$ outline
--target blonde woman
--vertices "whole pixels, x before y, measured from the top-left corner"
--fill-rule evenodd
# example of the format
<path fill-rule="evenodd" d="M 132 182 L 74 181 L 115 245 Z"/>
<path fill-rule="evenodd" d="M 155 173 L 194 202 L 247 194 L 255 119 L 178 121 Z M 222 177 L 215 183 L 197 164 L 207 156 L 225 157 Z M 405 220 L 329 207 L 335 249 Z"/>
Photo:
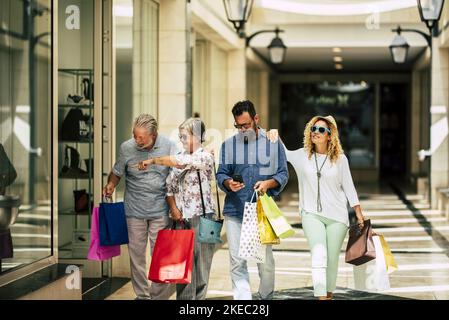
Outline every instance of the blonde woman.
<path fill-rule="evenodd" d="M 352 178 L 347 158 L 344 154 L 340 143 L 336 120 L 331 116 L 315 116 L 307 123 L 304 133 L 303 148 L 293 151 L 287 151 L 287 160 L 293 165 L 298 177 L 300 205 L 303 229 L 311 250 L 312 264 L 312 278 L 314 290 L 314 296 L 322 300 L 331 300 L 336 286 L 337 275 L 340 251 L 349 226 L 349 220 L 347 206 L 347 201 L 355 211 L 359 226 L 363 227 L 364 219 Z M 271 132 L 270 139 L 276 139 L 277 132 Z"/>
<path fill-rule="evenodd" d="M 148 166 L 158 165 L 172 167 L 167 180 L 167 191 L 166 198 L 169 205 L 172 219 L 176 221 L 187 219 L 195 232 L 194 259 L 192 274 L 192 280 L 190 284 L 176 284 L 177 300 L 203 300 L 206 296 L 215 244 L 205 243 L 200 243 L 198 239 L 200 216 L 204 213 L 213 218 L 217 218 L 215 211 L 215 203 L 211 187 L 214 174 L 214 157 L 209 151 L 203 148 L 205 125 L 199 118 L 189 118 L 179 126 L 179 137 L 185 150 L 177 155 L 149 159 L 138 163 L 139 170 L 146 170 Z"/>

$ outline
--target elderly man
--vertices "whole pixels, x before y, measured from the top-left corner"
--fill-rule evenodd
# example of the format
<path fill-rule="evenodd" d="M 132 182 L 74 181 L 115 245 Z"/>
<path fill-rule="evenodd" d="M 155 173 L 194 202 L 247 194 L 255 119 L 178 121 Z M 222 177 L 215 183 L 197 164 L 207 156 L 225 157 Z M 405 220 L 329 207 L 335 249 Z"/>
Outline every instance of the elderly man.
<path fill-rule="evenodd" d="M 158 231 L 166 228 L 169 224 L 169 209 L 166 200 L 166 181 L 169 171 L 169 167 L 159 166 L 152 166 L 147 170 L 141 172 L 135 164 L 147 159 L 177 154 L 177 146 L 167 138 L 157 132 L 158 126 L 156 120 L 150 114 L 143 114 L 136 118 L 133 127 L 133 133 L 134 137 L 122 143 L 120 149 L 120 155 L 108 178 L 108 182 L 103 191 L 104 196 L 111 196 L 123 176 L 126 183 L 124 201 L 128 227 L 129 241 L 128 247 L 130 259 L 132 283 L 137 299 L 168 299 L 174 291 L 174 285 L 153 283 L 150 288 L 147 278 L 146 261 L 146 251 L 149 238 L 152 253 Z"/>

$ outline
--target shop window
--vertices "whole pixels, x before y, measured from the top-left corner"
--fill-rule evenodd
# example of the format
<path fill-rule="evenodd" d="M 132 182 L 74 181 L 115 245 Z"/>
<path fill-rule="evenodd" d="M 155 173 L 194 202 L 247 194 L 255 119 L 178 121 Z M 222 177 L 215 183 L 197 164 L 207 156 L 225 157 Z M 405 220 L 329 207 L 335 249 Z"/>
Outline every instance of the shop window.
<path fill-rule="evenodd" d="M 122 142 L 132 138 L 132 125 L 135 118 L 142 113 L 149 113 L 157 119 L 158 104 L 158 28 L 159 6 L 157 2 L 150 0 L 115 0 L 113 10 L 115 32 L 116 80 L 115 94 L 116 106 L 116 145 L 117 157 Z M 124 184 L 120 183 L 117 189 L 118 198 L 123 197 Z"/>
<path fill-rule="evenodd" d="M 51 125 L 52 121 L 52 96 L 51 79 L 52 73 L 51 56 L 52 52 L 51 39 L 51 0 L 18 1 L 14 0 L 1 0 L 0 5 L 0 183 L 0 273 L 5 273 L 43 259 L 52 255 L 52 203 L 51 199 L 52 163 Z"/>

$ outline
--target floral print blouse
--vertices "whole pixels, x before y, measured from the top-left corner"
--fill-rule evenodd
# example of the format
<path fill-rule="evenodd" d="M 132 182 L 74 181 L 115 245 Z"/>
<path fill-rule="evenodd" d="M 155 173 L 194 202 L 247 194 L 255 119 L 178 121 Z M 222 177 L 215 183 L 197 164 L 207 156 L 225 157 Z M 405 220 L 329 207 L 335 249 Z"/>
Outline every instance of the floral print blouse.
<path fill-rule="evenodd" d="M 179 165 L 186 165 L 183 169 L 172 167 L 166 181 L 167 183 L 167 196 L 174 196 L 178 208 L 182 213 L 184 218 L 188 219 L 203 214 L 202 204 L 197 171 L 199 170 L 205 208 L 207 214 L 215 213 L 215 201 L 212 195 L 212 183 L 214 175 L 214 159 L 213 155 L 202 148 L 200 148 L 191 154 L 185 151 L 174 156 Z"/>

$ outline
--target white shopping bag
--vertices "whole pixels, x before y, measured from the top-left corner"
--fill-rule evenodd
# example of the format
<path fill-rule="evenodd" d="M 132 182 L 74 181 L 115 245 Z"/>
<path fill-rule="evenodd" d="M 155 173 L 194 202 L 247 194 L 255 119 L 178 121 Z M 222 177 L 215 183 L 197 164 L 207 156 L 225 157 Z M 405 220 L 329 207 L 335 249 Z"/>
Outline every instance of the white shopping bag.
<path fill-rule="evenodd" d="M 382 248 L 381 242 L 378 236 L 372 236 L 375 247 L 376 255 L 376 259 L 370 261 L 364 264 L 357 266 L 353 265 L 354 283 L 355 290 L 359 290 L 373 292 L 377 292 L 388 291 L 390 288 L 390 284 L 385 259 L 384 252 Z"/>
<path fill-rule="evenodd" d="M 262 245 L 261 241 L 258 227 L 257 214 L 257 202 L 252 202 L 254 195 L 254 193 L 251 202 L 245 202 L 243 218 L 240 239 L 239 251 L 238 256 L 246 260 L 253 260 L 259 263 L 265 263 L 266 251 L 266 246 Z"/>

